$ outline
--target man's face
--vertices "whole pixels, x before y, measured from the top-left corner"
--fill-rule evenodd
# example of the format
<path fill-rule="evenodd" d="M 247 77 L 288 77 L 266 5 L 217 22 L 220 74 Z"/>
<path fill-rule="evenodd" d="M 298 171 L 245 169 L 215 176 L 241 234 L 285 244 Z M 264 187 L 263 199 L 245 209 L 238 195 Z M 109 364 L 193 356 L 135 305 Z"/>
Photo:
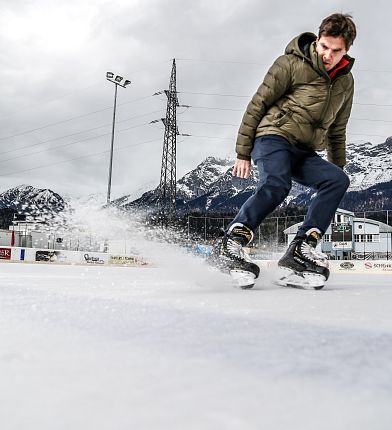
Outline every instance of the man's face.
<path fill-rule="evenodd" d="M 325 68 L 328 72 L 330 70 L 338 64 L 342 58 L 347 52 L 345 44 L 343 37 L 322 36 L 316 40 L 316 50 L 319 55 L 322 59 Z"/>

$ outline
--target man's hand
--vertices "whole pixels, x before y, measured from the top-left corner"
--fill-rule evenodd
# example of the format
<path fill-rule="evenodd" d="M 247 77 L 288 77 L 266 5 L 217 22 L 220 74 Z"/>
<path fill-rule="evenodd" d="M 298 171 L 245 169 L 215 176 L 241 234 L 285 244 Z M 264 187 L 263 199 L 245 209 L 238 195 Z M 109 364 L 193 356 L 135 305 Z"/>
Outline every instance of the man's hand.
<path fill-rule="evenodd" d="M 232 173 L 232 174 L 235 178 L 236 176 L 242 178 L 248 178 L 251 172 L 252 168 L 251 161 L 249 160 L 236 159 L 235 165 L 234 165 Z"/>

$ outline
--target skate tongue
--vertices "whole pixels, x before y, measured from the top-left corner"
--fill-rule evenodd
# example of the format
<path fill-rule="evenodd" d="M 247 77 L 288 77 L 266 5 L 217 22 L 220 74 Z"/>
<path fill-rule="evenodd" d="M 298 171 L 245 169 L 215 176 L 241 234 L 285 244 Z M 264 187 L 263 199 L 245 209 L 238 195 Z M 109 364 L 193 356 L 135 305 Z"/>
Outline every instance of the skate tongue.
<path fill-rule="evenodd" d="M 322 237 L 321 232 L 317 229 L 310 229 L 312 230 L 308 230 L 306 239 L 305 240 L 306 242 L 314 248 L 316 248 L 317 244 L 318 244 Z"/>
<path fill-rule="evenodd" d="M 244 225 L 239 223 L 234 223 L 230 228 L 228 232 L 229 237 L 233 239 L 235 241 L 242 246 L 245 246 L 253 240 L 253 233 L 251 229 Z"/>

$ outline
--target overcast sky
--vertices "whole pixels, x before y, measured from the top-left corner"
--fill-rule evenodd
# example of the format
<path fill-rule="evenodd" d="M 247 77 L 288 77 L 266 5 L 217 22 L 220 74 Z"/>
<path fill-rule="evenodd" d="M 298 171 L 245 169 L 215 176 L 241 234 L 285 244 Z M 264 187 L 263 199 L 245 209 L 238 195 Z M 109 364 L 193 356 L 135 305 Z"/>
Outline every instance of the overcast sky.
<path fill-rule="evenodd" d="M 357 59 L 353 71 L 356 84 L 355 104 L 349 127 L 348 142 L 367 141 L 377 144 L 392 134 L 392 61 L 390 53 L 390 20 L 392 9 L 389 1 L 349 0 L 345 1 L 283 0 L 279 2 L 257 0 L 0 0 L 0 125 L 0 192 L 21 184 L 51 189 L 61 194 L 78 195 L 106 193 L 107 185 L 114 85 L 105 79 L 106 72 L 111 71 L 133 81 L 126 89 L 119 88 L 112 187 L 112 198 L 139 193 L 159 184 L 163 137 L 163 124 L 150 122 L 165 116 L 166 100 L 164 95 L 152 96 L 157 92 L 168 88 L 172 62 L 176 57 L 177 67 L 177 87 L 180 104 L 193 106 L 178 109 L 179 132 L 193 135 L 178 138 L 177 161 L 177 178 L 181 177 L 209 155 L 221 157 L 235 156 L 234 145 L 238 126 L 247 103 L 261 82 L 267 69 L 292 38 L 304 31 L 316 32 L 322 19 L 333 12 L 351 13 L 357 25 L 358 37 L 349 53 Z"/>

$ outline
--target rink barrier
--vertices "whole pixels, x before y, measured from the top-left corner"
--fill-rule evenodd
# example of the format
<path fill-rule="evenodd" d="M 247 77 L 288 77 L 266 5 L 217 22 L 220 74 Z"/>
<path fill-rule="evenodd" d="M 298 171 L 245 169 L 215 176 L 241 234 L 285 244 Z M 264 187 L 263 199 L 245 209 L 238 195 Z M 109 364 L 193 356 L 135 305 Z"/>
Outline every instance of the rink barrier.
<path fill-rule="evenodd" d="M 9 247 L 4 246 L 0 248 L 0 261 L 27 262 L 66 264 L 103 265 L 128 266 L 135 267 L 149 265 L 144 260 L 137 256 L 122 254 L 113 254 L 100 252 L 78 251 L 41 249 L 33 248 Z M 355 273 L 362 274 L 366 273 L 385 274 L 392 274 L 392 260 L 330 260 L 329 263 L 331 273 Z M 272 269 L 277 269 L 277 260 L 256 260 L 256 262 L 261 268 Z"/>
<path fill-rule="evenodd" d="M 392 275 L 392 260 L 329 260 L 329 266 L 331 273 L 345 273 L 372 274 L 370 273 L 379 274 L 388 274 Z M 271 269 L 277 269 L 278 265 L 277 266 L 278 260 L 256 260 L 257 264 L 262 268 Z"/>
<path fill-rule="evenodd" d="M 4 262 L 8 261 L 13 262 L 20 262 L 58 264 L 76 264 L 91 265 L 142 266 L 146 264 L 143 260 L 138 257 L 131 255 L 115 254 L 111 254 L 100 252 L 80 251 L 58 250 L 53 250 L 32 248 L 10 247 L 0 247 L 0 261 Z"/>

